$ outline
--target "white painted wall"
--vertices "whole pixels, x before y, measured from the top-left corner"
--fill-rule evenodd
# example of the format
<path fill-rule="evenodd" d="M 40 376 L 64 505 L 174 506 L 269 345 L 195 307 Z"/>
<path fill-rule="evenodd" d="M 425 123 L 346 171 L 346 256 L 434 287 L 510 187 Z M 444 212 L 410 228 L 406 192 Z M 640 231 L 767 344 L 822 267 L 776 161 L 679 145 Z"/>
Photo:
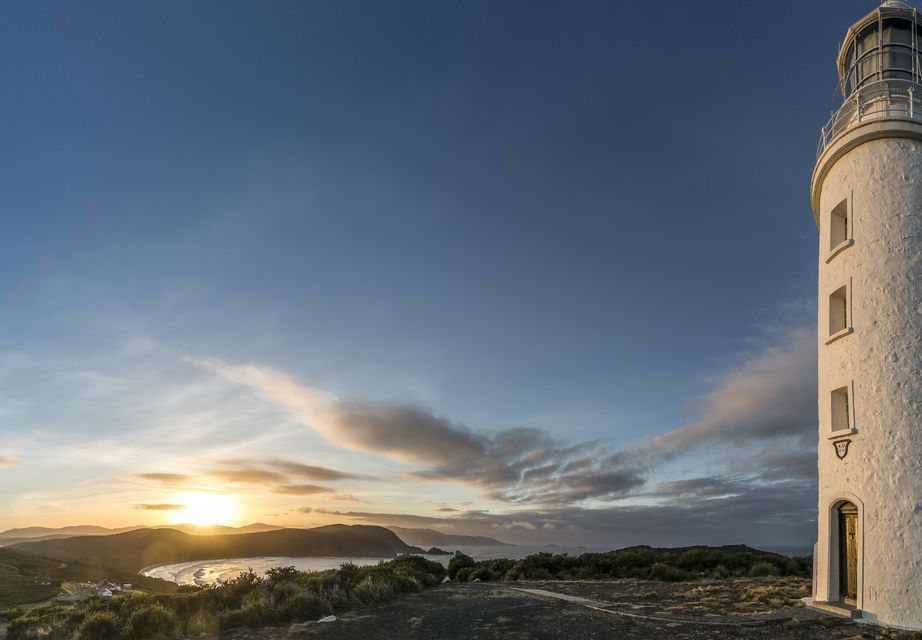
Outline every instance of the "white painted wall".
<path fill-rule="evenodd" d="M 857 605 L 866 619 L 898 627 L 922 629 L 922 142 L 904 137 L 885 137 L 863 142 L 833 162 L 821 186 L 817 210 L 820 226 L 818 342 L 819 356 L 819 514 L 814 591 L 817 601 L 838 600 L 836 503 L 848 499 L 859 507 L 859 556 Z M 854 433 L 846 459 L 838 460 L 829 436 L 831 429 L 830 391 L 848 384 L 853 391 L 850 403 Z M 829 344 L 829 294 L 847 282 L 851 285 L 851 324 L 855 331 Z M 854 244 L 828 261 L 830 242 L 829 214 L 846 197 L 850 203 L 849 214 Z"/>

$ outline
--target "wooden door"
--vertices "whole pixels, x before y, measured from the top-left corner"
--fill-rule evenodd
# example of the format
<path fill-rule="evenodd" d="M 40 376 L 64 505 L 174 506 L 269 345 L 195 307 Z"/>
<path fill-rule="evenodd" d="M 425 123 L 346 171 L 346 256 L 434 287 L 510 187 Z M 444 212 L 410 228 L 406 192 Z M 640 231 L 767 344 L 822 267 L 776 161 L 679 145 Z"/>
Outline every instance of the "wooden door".
<path fill-rule="evenodd" d="M 839 509 L 839 566 L 840 596 L 844 599 L 855 600 L 857 592 L 858 525 L 857 508 L 851 503 L 845 503 Z"/>

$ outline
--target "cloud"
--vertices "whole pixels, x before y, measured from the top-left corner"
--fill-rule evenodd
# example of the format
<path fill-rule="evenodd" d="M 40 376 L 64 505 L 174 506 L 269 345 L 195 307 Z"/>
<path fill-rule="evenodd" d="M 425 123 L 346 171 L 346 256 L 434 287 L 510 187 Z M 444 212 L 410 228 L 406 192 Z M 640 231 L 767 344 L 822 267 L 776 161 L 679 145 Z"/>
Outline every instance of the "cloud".
<path fill-rule="evenodd" d="M 571 502 L 594 498 L 608 498 L 626 495 L 644 483 L 639 469 L 610 470 L 602 466 L 603 461 L 587 453 L 596 443 L 566 447 L 541 429 L 518 427 L 486 432 L 477 431 L 416 406 L 392 406 L 338 399 L 330 394 L 302 384 L 280 371 L 253 365 L 229 365 L 215 359 L 191 360 L 230 381 L 247 386 L 264 399 L 280 404 L 332 443 L 351 450 L 381 456 L 420 467 L 404 474 L 415 480 L 457 482 L 477 487 L 494 499 L 515 503 L 542 502 Z M 294 472 L 310 470 L 275 466 Z"/>
<path fill-rule="evenodd" d="M 308 484 L 299 484 L 297 485 L 282 485 L 276 486 L 271 489 L 274 493 L 290 495 L 311 495 L 332 493 L 333 489 L 326 487 Z"/>
<path fill-rule="evenodd" d="M 134 509 L 152 511 L 171 511 L 182 510 L 188 508 L 184 505 L 176 504 L 139 504 L 134 507 Z"/>
<path fill-rule="evenodd" d="M 132 476 L 136 479 L 145 481 L 165 483 L 166 484 L 182 484 L 194 481 L 195 477 L 187 474 L 169 473 L 145 473 Z"/>
<path fill-rule="evenodd" d="M 746 487 L 732 479 L 720 477 L 699 477 L 673 481 L 659 482 L 655 493 L 673 498 L 684 498 L 689 496 L 702 497 L 717 497 L 737 494 Z"/>
<path fill-rule="evenodd" d="M 303 463 L 280 459 L 272 459 L 261 463 L 290 475 L 312 480 L 330 481 L 349 480 L 378 480 L 375 477 L 366 475 L 345 472 L 320 466 L 304 464 Z"/>
<path fill-rule="evenodd" d="M 748 465 L 749 469 L 758 472 L 762 478 L 774 481 L 797 481 L 816 484 L 818 477 L 818 463 L 816 449 L 816 433 L 812 433 L 813 439 L 808 446 L 802 446 L 795 449 L 782 448 L 758 451 L 747 462 L 735 461 L 738 466 L 744 467 Z"/>
<path fill-rule="evenodd" d="M 226 483 L 237 483 L 262 485 L 285 484 L 288 478 L 283 474 L 265 469 L 243 468 L 237 468 L 235 469 L 215 469 L 207 471 L 204 474 L 207 478 Z"/>
<path fill-rule="evenodd" d="M 326 497 L 327 500 L 331 502 L 347 502 L 354 503 L 369 504 L 369 501 L 358 498 L 351 494 L 343 493 L 337 493 Z"/>
<path fill-rule="evenodd" d="M 806 330 L 796 330 L 783 337 L 780 344 L 767 347 L 724 375 L 715 389 L 704 397 L 703 415 L 697 421 L 652 439 L 652 449 L 660 456 L 674 457 L 706 443 L 730 444 L 737 446 L 792 436 L 807 436 L 815 432 L 817 411 L 816 392 L 816 335 Z"/>
<path fill-rule="evenodd" d="M 0 456 L 0 468 L 12 466 L 18 464 L 18 461 L 8 457 L 4 457 Z"/>
<path fill-rule="evenodd" d="M 329 415 L 337 444 L 368 453 L 384 453 L 400 461 L 439 467 L 456 465 L 459 459 L 480 459 L 492 445 L 489 438 L 416 407 L 387 407 L 355 402 L 342 402 L 337 404 Z"/>
<path fill-rule="evenodd" d="M 162 483 L 177 486 L 212 483 L 253 485 L 267 488 L 273 493 L 295 495 L 335 494 L 336 490 L 329 487 L 300 482 L 304 479 L 324 479 L 334 481 L 351 480 L 376 480 L 373 477 L 343 472 L 328 468 L 281 459 L 272 459 L 265 461 L 254 461 L 239 459 L 229 459 L 222 462 L 222 466 L 204 470 L 197 474 L 157 473 L 146 473 L 134 476 L 135 479 Z"/>
<path fill-rule="evenodd" d="M 668 513 L 676 520 L 674 531 L 707 529 L 699 513 L 709 513 L 722 520 L 715 508 L 741 513 L 749 508 L 739 500 L 750 498 L 753 514 L 761 508 L 785 512 L 779 496 L 796 497 L 793 508 L 802 522 L 815 507 L 815 445 L 816 398 L 815 338 L 810 330 L 797 330 L 776 336 L 772 343 L 748 354 L 715 381 L 713 390 L 701 398 L 698 419 L 629 449 L 617 450 L 602 442 L 565 443 L 540 429 L 517 427 L 488 431 L 476 430 L 420 407 L 377 404 L 341 399 L 301 383 L 280 371 L 253 365 L 230 365 L 214 359 L 194 361 L 230 381 L 246 386 L 262 398 L 280 405 L 335 445 L 415 466 L 402 474 L 412 480 L 459 483 L 479 489 L 483 495 L 506 506 L 509 514 L 484 516 L 443 506 L 435 510 L 440 516 L 407 515 L 313 509 L 311 513 L 393 521 L 401 526 L 454 526 L 464 517 L 490 528 L 541 529 L 564 528 L 573 523 L 555 513 L 625 518 L 621 530 L 641 514 Z M 708 444 L 715 456 L 730 449 L 736 453 L 713 460 L 713 475 L 659 481 L 653 490 L 644 489 L 663 463 L 679 457 Z M 346 479 L 336 475 L 325 477 L 312 466 L 269 460 L 254 469 L 264 482 L 280 487 L 278 473 L 303 474 L 304 479 Z M 519 517 L 525 509 L 534 519 Z M 692 505 L 704 511 L 690 513 Z"/>

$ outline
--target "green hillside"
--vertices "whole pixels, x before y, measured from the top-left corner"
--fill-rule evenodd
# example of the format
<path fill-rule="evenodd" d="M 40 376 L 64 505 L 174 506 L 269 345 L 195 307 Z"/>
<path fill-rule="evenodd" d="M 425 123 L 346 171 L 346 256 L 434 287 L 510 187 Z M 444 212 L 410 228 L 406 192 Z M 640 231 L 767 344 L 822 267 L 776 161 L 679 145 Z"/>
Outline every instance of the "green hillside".
<path fill-rule="evenodd" d="M 176 589 L 176 585 L 170 582 L 145 577 L 128 572 L 87 565 L 83 562 L 64 562 L 17 551 L 7 548 L 0 548 L 0 609 L 50 599 L 60 594 L 60 584 L 67 581 L 90 582 L 108 580 L 131 583 L 140 589 L 154 593 L 173 593 Z"/>

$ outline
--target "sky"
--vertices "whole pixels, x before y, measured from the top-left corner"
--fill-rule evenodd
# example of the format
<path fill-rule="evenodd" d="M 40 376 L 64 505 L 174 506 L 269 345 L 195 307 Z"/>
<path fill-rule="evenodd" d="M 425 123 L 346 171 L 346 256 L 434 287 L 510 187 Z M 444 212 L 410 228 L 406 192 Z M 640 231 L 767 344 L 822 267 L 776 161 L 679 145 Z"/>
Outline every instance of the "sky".
<path fill-rule="evenodd" d="M 848 25 L 876 6 L 869 1 L 699 2 L 279 2 L 7 2 L 0 6 L 0 120 L 0 529 L 34 525 L 159 525 L 189 520 L 308 526 L 337 522 L 427 527 L 533 544 L 813 544 L 816 508 L 816 232 L 807 195 L 818 136 L 836 97 L 835 53 Z"/>

